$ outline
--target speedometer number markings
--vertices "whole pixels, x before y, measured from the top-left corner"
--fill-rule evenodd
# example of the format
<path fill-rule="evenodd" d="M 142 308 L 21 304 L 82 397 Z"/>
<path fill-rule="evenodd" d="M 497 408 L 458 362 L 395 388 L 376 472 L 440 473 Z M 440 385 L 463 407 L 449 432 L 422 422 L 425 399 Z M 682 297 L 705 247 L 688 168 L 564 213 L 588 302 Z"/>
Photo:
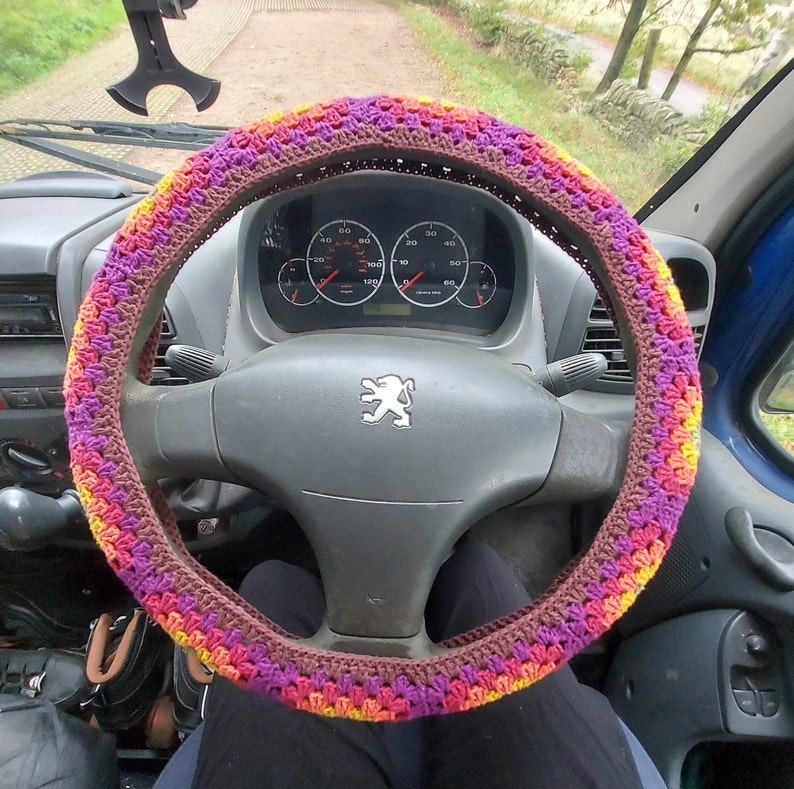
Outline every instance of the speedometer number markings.
<path fill-rule="evenodd" d="M 351 220 L 335 220 L 322 226 L 312 237 L 307 251 L 306 262 L 310 280 L 317 294 L 331 303 L 342 306 L 353 306 L 367 301 L 379 288 L 385 273 L 385 260 L 382 248 L 376 236 L 364 225 Z"/>

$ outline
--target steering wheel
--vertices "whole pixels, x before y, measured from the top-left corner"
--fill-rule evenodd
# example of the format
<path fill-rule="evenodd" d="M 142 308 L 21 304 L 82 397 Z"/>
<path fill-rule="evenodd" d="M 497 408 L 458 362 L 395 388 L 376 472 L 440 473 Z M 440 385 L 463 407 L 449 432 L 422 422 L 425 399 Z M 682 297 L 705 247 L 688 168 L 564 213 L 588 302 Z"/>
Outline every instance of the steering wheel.
<path fill-rule="evenodd" d="M 150 615 L 181 646 L 194 649 L 203 663 L 239 685 L 317 713 L 369 720 L 398 720 L 470 709 L 526 687 L 559 667 L 608 629 L 634 601 L 667 550 L 694 479 L 702 399 L 692 336 L 669 270 L 637 223 L 586 168 L 535 134 L 455 104 L 420 98 L 379 96 L 362 99 L 340 99 L 272 114 L 234 130 L 166 176 L 124 222 L 80 309 L 67 367 L 65 392 L 73 475 L 93 533 L 109 563 Z M 299 336 L 257 353 L 213 380 L 171 389 L 147 386 L 165 293 L 182 262 L 214 231 L 245 205 L 265 195 L 361 169 L 385 169 L 440 178 L 488 189 L 546 233 L 594 274 L 635 357 L 636 405 L 622 482 L 622 438 L 613 428 L 561 404 L 518 368 L 489 353 L 428 339 L 336 333 Z M 424 634 L 423 611 L 434 576 L 460 536 L 484 514 L 534 495 L 565 501 L 581 490 L 594 495 L 619 487 L 616 499 L 592 545 L 530 606 L 439 646 Z M 204 569 L 187 551 L 155 481 L 171 475 L 232 481 L 269 492 L 281 500 L 305 529 L 317 556 L 327 597 L 327 619 L 318 635 L 302 641 L 272 623 Z"/>

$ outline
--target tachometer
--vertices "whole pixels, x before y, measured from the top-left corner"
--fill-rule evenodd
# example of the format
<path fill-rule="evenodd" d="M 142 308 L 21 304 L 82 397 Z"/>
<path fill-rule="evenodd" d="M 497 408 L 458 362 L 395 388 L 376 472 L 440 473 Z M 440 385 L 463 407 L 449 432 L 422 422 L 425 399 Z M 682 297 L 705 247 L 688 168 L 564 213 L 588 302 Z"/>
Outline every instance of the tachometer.
<path fill-rule="evenodd" d="M 309 276 L 315 289 L 325 299 L 340 306 L 350 306 L 364 303 L 378 290 L 385 273 L 385 260 L 381 245 L 374 233 L 362 224 L 349 220 L 335 220 L 322 226 L 311 239 L 306 256 Z"/>
<path fill-rule="evenodd" d="M 467 308 L 474 309 L 483 307 L 492 299 L 496 291 L 496 276 L 491 266 L 478 261 L 470 261 L 468 275 L 463 287 L 457 296 L 458 303 Z"/>
<path fill-rule="evenodd" d="M 294 258 L 284 263 L 278 273 L 278 283 L 281 294 L 287 301 L 296 306 L 306 306 L 315 302 L 318 298 L 318 294 L 308 275 L 306 260 L 302 258 Z"/>
<path fill-rule="evenodd" d="M 395 244 L 391 257 L 391 275 L 396 288 L 406 300 L 418 306 L 431 307 L 442 305 L 455 297 L 463 286 L 467 276 L 469 264 L 468 252 L 462 238 L 453 228 L 440 222 L 426 221 L 412 226 L 402 233 Z"/>

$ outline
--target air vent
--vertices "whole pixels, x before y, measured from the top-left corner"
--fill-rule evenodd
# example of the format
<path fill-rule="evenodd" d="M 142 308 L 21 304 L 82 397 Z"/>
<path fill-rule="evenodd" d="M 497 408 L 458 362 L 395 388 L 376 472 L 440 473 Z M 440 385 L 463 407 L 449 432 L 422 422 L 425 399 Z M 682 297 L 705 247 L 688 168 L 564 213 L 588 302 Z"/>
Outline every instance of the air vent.
<path fill-rule="evenodd" d="M 589 326 L 586 330 L 580 349 L 582 353 L 594 352 L 603 354 L 607 361 L 607 372 L 603 374 L 599 380 L 612 382 L 633 383 L 633 378 L 621 340 L 615 327 L 609 317 L 602 299 L 597 294 L 589 315 L 590 324 L 600 323 L 600 326 Z M 705 330 L 705 326 L 693 326 L 692 330 L 696 354 L 699 356 Z"/>
<path fill-rule="evenodd" d="M 161 339 L 175 339 L 176 333 L 173 322 L 167 308 L 163 308 Z"/>
<path fill-rule="evenodd" d="M 151 384 L 158 386 L 177 386 L 189 383 L 188 379 L 175 373 L 165 361 L 165 353 L 168 346 L 163 343 L 158 349 L 152 373 Z"/>
<path fill-rule="evenodd" d="M 590 312 L 589 319 L 591 322 L 606 321 L 611 321 L 605 304 L 601 296 L 597 294 L 595 298 Z"/>
<path fill-rule="evenodd" d="M 692 326 L 692 330 L 695 350 L 696 354 L 699 358 L 701 348 L 705 331 L 705 326 Z"/>
<path fill-rule="evenodd" d="M 176 330 L 172 319 L 167 309 L 164 309 L 160 342 L 152 371 L 151 384 L 157 386 L 177 386 L 189 383 L 188 379 L 176 373 L 165 361 L 165 354 L 168 347 L 176 336 Z"/>
<path fill-rule="evenodd" d="M 604 355 L 607 361 L 607 371 L 602 375 L 600 380 L 632 383 L 633 379 L 620 338 L 613 325 L 595 328 L 591 327 L 587 329 L 581 347 L 581 353 L 595 352 Z"/>

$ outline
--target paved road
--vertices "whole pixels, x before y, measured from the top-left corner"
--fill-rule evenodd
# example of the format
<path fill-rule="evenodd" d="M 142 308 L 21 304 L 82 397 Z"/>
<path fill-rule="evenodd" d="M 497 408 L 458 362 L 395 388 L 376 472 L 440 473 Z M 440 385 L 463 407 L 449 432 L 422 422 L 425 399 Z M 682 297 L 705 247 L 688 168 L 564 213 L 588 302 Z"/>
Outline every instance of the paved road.
<path fill-rule="evenodd" d="M 589 69 L 590 76 L 599 81 L 612 58 L 613 48 L 596 39 L 576 34 L 558 27 L 547 25 L 549 29 L 563 36 L 573 48 L 585 50 L 592 58 Z M 674 107 L 687 116 L 698 114 L 705 104 L 711 94 L 705 87 L 686 79 L 682 79 L 669 102 Z M 667 85 L 673 70 L 658 65 L 651 73 L 648 90 L 652 95 L 660 97 Z"/>

